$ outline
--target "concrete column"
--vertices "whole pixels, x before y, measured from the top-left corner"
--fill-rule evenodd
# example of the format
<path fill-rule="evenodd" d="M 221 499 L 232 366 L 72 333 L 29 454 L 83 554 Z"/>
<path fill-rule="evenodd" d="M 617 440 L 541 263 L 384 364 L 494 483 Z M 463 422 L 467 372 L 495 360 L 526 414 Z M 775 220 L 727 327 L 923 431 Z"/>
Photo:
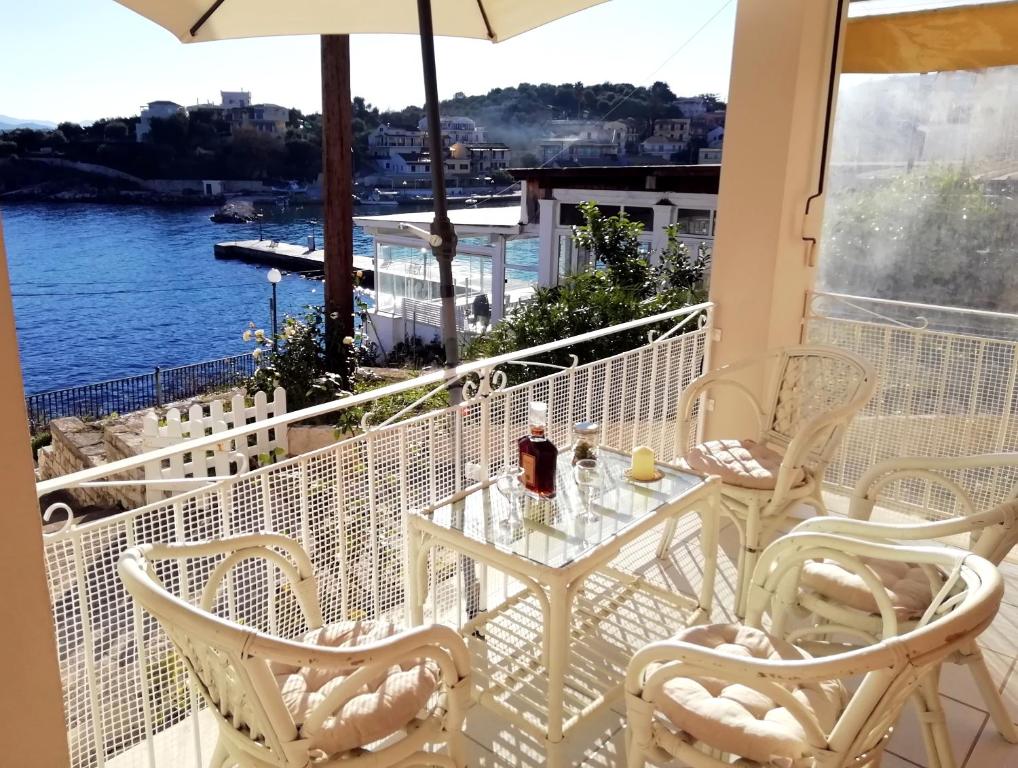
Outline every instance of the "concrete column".
<path fill-rule="evenodd" d="M 806 294 L 813 284 L 815 267 L 811 249 L 803 235 L 817 235 L 824 199 L 814 199 L 809 223 L 804 219 L 808 199 L 817 192 L 833 49 L 838 18 L 838 0 L 738 0 L 731 79 L 711 281 L 710 296 L 717 305 L 715 325 L 718 331 L 711 359 L 712 368 L 759 354 L 768 349 L 800 342 Z M 720 395 L 705 427 L 708 438 L 746 434 L 751 422 L 747 410 L 728 406 L 731 398 Z"/>
<path fill-rule="evenodd" d="M 41 535 L 41 520 L 35 489 L 33 465 L 2 228 L 0 222 L 0 424 L 4 425 L 0 449 L 0 488 L 3 492 L 3 534 L 0 538 L 0 657 L 7 661 L 0 693 L 0 741 L 4 765 L 64 768 L 69 762 L 53 621 L 46 582 Z"/>
<path fill-rule="evenodd" d="M 671 204 L 652 205 L 653 213 L 652 235 L 651 250 L 651 261 L 656 264 L 660 261 L 659 254 L 667 245 L 667 237 L 665 232 L 665 228 L 673 223 L 674 217 L 675 206 Z"/>
<path fill-rule="evenodd" d="M 496 235 L 492 238 L 496 251 L 491 261 L 491 281 L 492 291 L 491 314 L 491 324 L 493 325 L 503 318 L 505 309 L 506 283 L 506 235 Z"/>
<path fill-rule="evenodd" d="M 554 233 L 558 215 L 558 201 L 551 199 L 541 199 L 538 201 L 539 207 L 539 243 L 538 284 L 545 287 L 555 285 L 559 282 L 558 269 L 558 243 Z"/>

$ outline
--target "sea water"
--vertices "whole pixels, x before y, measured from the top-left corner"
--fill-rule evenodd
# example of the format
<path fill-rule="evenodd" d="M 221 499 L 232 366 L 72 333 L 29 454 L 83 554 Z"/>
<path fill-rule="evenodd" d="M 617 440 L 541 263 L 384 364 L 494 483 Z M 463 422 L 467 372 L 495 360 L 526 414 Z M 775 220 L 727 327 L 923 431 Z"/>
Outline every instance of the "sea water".
<path fill-rule="evenodd" d="M 212 246 L 218 241 L 258 239 L 258 224 L 222 225 L 209 221 L 210 208 L 87 204 L 7 204 L 1 208 L 25 390 L 30 393 L 148 372 L 155 367 L 187 364 L 250 351 L 241 335 L 250 322 L 269 330 L 271 285 L 266 280 L 267 268 L 214 259 Z M 262 238 L 304 245 L 313 233 L 318 247 L 322 244 L 321 207 L 264 208 Z M 287 273 L 278 287 L 279 316 L 302 313 L 305 305 L 322 303 L 322 282 Z M 367 255 L 373 254 L 373 239 L 360 228 L 354 227 L 354 252 Z"/>

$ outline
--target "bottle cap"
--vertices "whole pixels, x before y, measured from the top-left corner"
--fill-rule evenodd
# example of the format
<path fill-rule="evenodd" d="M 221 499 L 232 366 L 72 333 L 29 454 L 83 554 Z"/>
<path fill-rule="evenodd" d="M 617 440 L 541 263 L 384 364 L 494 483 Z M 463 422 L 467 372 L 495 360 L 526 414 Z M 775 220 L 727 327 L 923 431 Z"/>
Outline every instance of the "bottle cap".
<path fill-rule="evenodd" d="M 542 425 L 547 425 L 548 415 L 548 408 L 547 403 L 538 401 L 532 401 L 529 407 L 529 417 L 531 424 Z"/>

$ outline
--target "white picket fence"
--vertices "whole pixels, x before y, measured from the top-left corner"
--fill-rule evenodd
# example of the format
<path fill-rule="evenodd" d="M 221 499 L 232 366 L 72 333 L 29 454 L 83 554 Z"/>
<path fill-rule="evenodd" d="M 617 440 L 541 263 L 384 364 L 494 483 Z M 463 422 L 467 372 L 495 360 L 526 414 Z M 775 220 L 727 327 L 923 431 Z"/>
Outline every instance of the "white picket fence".
<path fill-rule="evenodd" d="M 286 413 L 286 391 L 277 386 L 270 401 L 261 390 L 254 395 L 253 406 L 248 407 L 244 396 L 238 392 L 230 399 L 228 411 L 225 401 L 217 399 L 205 404 L 192 404 L 185 419 L 177 407 L 167 410 L 163 426 L 155 412 L 148 413 L 143 421 L 143 445 L 145 452 L 178 444 L 194 438 L 221 433 L 236 427 L 242 427 Z M 164 485 L 153 481 L 225 476 L 238 471 L 237 460 L 239 453 L 249 460 L 252 456 L 268 455 L 273 457 L 286 454 L 288 447 L 286 427 L 254 429 L 243 441 L 232 440 L 211 449 L 177 454 L 161 461 L 147 462 L 144 467 L 147 503 L 153 503 L 181 490 L 179 483 Z"/>

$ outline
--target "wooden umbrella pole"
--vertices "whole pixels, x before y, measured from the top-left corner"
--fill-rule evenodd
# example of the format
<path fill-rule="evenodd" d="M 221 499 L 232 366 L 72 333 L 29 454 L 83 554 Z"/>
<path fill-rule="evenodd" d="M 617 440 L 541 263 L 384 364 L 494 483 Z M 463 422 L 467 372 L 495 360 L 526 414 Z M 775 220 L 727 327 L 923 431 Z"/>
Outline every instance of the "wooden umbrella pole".
<path fill-rule="evenodd" d="M 326 366 L 330 371 L 344 375 L 344 380 L 353 372 L 349 362 L 349 347 L 343 344 L 343 338 L 354 336 L 352 202 L 352 111 L 350 85 L 350 52 L 348 35 L 322 35 L 321 40 L 322 93 L 323 200 L 324 206 L 324 298 L 326 337 Z M 350 381 L 344 381 L 344 386 L 349 387 Z"/>
<path fill-rule="evenodd" d="M 456 252 L 457 238 L 447 210 L 444 168 L 444 151 L 442 138 L 434 47 L 434 38 L 430 0 L 417 0 L 426 102 L 425 106 L 429 140 L 434 212 L 434 217 L 430 231 L 441 240 L 431 246 L 439 268 L 442 332 L 446 367 L 453 370 L 459 363 L 458 341 L 455 314 L 455 292 L 452 273 L 452 263 Z M 461 398 L 461 389 L 458 384 L 450 387 L 450 397 L 453 405 L 458 404 Z"/>

